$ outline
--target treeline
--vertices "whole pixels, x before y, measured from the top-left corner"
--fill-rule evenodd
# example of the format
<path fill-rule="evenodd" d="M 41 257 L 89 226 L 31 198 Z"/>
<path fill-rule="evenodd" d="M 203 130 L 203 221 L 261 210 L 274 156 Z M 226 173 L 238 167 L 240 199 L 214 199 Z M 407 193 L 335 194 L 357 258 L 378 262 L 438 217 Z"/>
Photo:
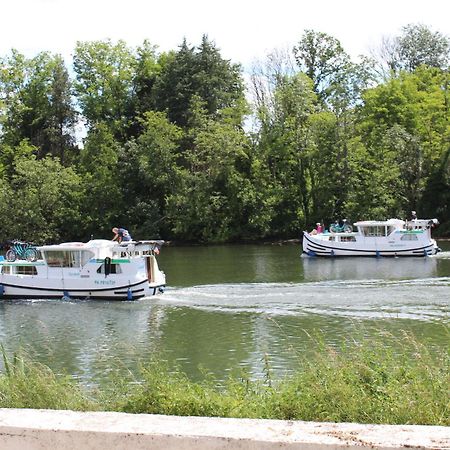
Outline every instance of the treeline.
<path fill-rule="evenodd" d="M 353 61 L 334 37 L 307 29 L 290 52 L 275 51 L 253 67 L 247 84 L 241 67 L 222 58 L 219 49 L 206 35 L 197 47 L 184 41 L 177 50 L 161 53 L 148 42 L 131 49 L 123 41 L 78 42 L 70 66 L 59 56 L 43 52 L 30 59 L 14 50 L 0 59 L 0 240 L 19 238 L 42 242 L 110 237 L 112 225 L 127 227 L 135 238 L 160 238 L 200 242 L 219 242 L 294 237 L 319 220 L 328 223 L 343 216 L 351 220 L 403 217 L 412 209 L 425 217 L 436 217 L 441 221 L 440 233 L 450 232 L 449 38 L 422 25 L 407 25 L 398 37 L 384 40 L 371 56 Z"/>

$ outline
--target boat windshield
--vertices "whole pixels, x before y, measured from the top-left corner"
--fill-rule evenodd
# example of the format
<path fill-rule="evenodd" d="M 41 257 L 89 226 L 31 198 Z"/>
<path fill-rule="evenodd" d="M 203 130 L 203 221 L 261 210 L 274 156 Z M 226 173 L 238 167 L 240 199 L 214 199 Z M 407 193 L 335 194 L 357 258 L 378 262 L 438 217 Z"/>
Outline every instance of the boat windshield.
<path fill-rule="evenodd" d="M 43 250 L 43 256 L 46 261 L 48 266 L 53 267 L 61 267 L 80 268 L 84 266 L 90 259 L 94 257 L 94 253 L 88 250 Z"/>
<path fill-rule="evenodd" d="M 396 230 L 394 226 L 386 225 L 371 225 L 369 226 L 360 226 L 361 233 L 365 236 L 372 237 L 385 237 L 389 235 Z"/>

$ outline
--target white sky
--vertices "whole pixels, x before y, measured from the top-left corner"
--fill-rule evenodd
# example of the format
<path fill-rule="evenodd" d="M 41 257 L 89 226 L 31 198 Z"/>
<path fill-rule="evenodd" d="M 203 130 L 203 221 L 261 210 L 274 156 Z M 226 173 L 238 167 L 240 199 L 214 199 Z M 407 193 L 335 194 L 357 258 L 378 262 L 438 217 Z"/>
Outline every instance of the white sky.
<path fill-rule="evenodd" d="M 362 0 L 229 0 L 225 1 L 205 0 L 44 0 L 0 0 L 0 56 L 6 56 L 13 47 L 30 58 L 42 50 L 63 55 L 69 63 L 77 41 L 103 40 L 109 38 L 115 41 L 122 39 L 131 47 L 136 47 L 147 39 L 161 51 L 177 49 L 185 36 L 191 45 L 199 45 L 202 34 L 207 34 L 219 48 L 223 57 L 248 67 L 255 59 L 262 58 L 273 49 L 291 48 L 301 37 L 305 28 L 327 33 L 340 40 L 346 52 L 355 57 L 360 54 L 369 54 L 369 49 L 379 46 L 382 36 L 400 34 L 402 25 L 421 23 L 446 35 L 450 35 L 450 0 L 378 0 L 369 2 Z"/>

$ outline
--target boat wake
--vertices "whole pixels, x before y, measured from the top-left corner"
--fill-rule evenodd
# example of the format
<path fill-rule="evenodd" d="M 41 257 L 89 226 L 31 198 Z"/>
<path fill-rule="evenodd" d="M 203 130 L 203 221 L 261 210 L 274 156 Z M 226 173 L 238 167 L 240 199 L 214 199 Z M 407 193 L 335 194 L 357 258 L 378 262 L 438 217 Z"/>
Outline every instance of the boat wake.
<path fill-rule="evenodd" d="M 440 259 L 450 259 L 450 251 L 442 251 L 444 252 L 440 252 L 433 256 L 433 258 Z"/>
<path fill-rule="evenodd" d="M 448 320 L 450 311 L 449 299 L 450 287 L 450 277 L 440 277 L 409 280 L 337 280 L 303 283 L 267 283 L 227 285 L 208 285 L 179 288 L 169 288 L 163 296 L 159 297 L 158 302 L 171 307 L 185 307 L 227 313 L 247 313 L 280 316 L 317 314 L 331 316 L 343 316 L 361 319 L 399 318 L 421 320 Z"/>

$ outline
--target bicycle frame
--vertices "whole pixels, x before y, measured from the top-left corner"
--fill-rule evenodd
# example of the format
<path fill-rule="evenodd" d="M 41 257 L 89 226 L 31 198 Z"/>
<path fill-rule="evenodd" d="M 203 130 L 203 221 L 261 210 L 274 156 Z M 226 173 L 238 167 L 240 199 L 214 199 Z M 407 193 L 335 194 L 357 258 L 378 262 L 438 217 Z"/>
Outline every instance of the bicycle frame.
<path fill-rule="evenodd" d="M 36 261 L 38 253 L 34 245 L 25 242 L 13 241 L 11 247 L 6 253 L 6 259 L 11 262 L 15 261 L 17 258 L 27 260 L 32 262 Z"/>

